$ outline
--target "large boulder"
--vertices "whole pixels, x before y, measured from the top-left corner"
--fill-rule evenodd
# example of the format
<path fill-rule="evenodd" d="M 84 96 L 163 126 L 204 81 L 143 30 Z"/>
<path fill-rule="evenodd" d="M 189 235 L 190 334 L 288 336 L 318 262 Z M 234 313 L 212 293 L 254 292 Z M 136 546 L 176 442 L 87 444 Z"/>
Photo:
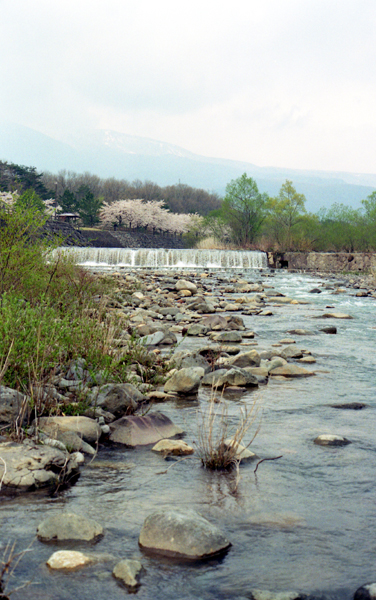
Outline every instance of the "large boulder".
<path fill-rule="evenodd" d="M 113 414 L 114 416 L 119 418 L 124 415 L 134 413 L 138 406 L 140 404 L 146 400 L 145 396 L 133 385 L 128 383 L 123 384 L 113 384 L 105 396 L 103 402 L 101 402 L 101 408 Z"/>
<path fill-rule="evenodd" d="M 37 538 L 44 542 L 55 541 L 76 540 L 89 541 L 98 540 L 103 534 L 103 527 L 96 522 L 83 516 L 72 513 L 67 513 L 63 512 L 49 517 L 40 524 L 37 529 Z"/>
<path fill-rule="evenodd" d="M 211 370 L 211 366 L 207 360 L 197 352 L 179 351 L 174 353 L 171 359 L 170 364 L 178 369 L 185 368 L 196 367 L 200 367 L 204 369 L 205 373 L 209 372 Z"/>
<path fill-rule="evenodd" d="M 205 374 L 203 367 L 189 367 L 178 370 L 174 373 L 171 378 L 167 380 L 164 386 L 164 392 L 176 392 L 182 394 L 187 394 L 195 392 L 199 387 L 201 381 Z"/>
<path fill-rule="evenodd" d="M 207 386 L 211 386 L 215 388 L 220 388 L 230 386 L 258 387 L 258 381 L 257 377 L 243 369 L 239 368 L 233 368 L 231 369 L 220 369 L 207 374 L 202 381 L 202 385 Z"/>
<path fill-rule="evenodd" d="M 34 420 L 34 426 L 38 426 L 39 429 L 51 437 L 57 439 L 57 434 L 60 432 L 72 432 L 76 434 L 86 442 L 90 444 L 96 443 L 99 439 L 102 433 L 101 428 L 95 420 L 84 416 L 55 416 L 53 417 L 41 417 L 36 424 Z"/>
<path fill-rule="evenodd" d="M 191 292 L 191 294 L 196 294 L 197 292 L 197 286 L 192 282 L 185 280 L 178 280 L 175 286 L 176 291 L 187 290 Z"/>
<path fill-rule="evenodd" d="M 244 368 L 247 367 L 256 367 L 260 366 L 260 357 L 259 353 L 255 350 L 251 350 L 247 352 L 240 353 L 225 360 L 224 364 L 236 367 Z"/>
<path fill-rule="evenodd" d="M 21 444 L 6 442 L 0 444 L 0 479 L 4 488 L 17 489 L 21 491 L 31 491 L 37 488 L 56 486 L 59 482 L 63 482 L 72 474 L 78 472 L 78 462 L 75 455 L 70 456 L 57 448 L 51 447 L 46 445 L 40 446 L 29 444 Z"/>
<path fill-rule="evenodd" d="M 202 559 L 220 554 L 227 550 L 231 545 L 219 529 L 193 510 L 185 509 L 186 510 L 163 509 L 154 512 L 145 519 L 139 538 L 139 545 L 143 548 L 162 555 L 192 559 Z"/>
<path fill-rule="evenodd" d="M 27 413 L 27 397 L 13 389 L 9 388 L 5 386 L 0 386 L 0 423 L 8 425 L 13 424 L 22 412 L 22 408 L 25 407 Z"/>
<path fill-rule="evenodd" d="M 144 416 L 126 416 L 110 424 L 110 441 L 133 447 L 140 445 L 145 445 L 154 444 L 160 440 L 166 438 L 170 438 L 183 433 L 182 429 L 174 424 L 167 416 L 159 412 L 155 412 Z"/>

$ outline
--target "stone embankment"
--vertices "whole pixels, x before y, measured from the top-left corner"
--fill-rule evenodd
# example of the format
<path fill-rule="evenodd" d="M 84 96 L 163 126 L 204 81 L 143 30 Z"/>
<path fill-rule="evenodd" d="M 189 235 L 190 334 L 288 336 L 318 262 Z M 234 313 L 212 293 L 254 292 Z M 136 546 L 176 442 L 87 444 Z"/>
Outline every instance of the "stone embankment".
<path fill-rule="evenodd" d="M 172 236 L 156 234 L 154 236 L 151 232 L 129 231 L 83 230 L 80 232 L 86 242 L 84 245 L 93 247 L 114 248 L 130 248 L 134 249 L 141 248 L 161 248 L 184 249 L 185 245 L 183 240 Z"/>
<path fill-rule="evenodd" d="M 286 268 L 290 270 L 297 270 L 315 272 L 334 273 L 341 272 L 370 273 L 376 270 L 376 253 L 362 253 L 356 252 L 352 253 L 340 252 L 285 252 L 283 253 L 268 253 L 268 258 L 269 266 L 276 268 Z"/>

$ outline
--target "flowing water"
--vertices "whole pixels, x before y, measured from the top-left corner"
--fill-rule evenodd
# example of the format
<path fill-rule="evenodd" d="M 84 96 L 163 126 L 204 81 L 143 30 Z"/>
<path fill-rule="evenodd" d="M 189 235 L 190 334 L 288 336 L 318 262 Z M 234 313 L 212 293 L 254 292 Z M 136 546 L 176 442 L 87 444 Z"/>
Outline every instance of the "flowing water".
<path fill-rule="evenodd" d="M 16 539 L 20 550 L 32 541 L 37 525 L 46 517 L 60 511 L 76 512 L 95 519 L 105 526 L 105 536 L 96 546 L 75 545 L 75 549 L 125 558 L 140 558 L 145 569 L 137 598 L 163 600 L 191 599 L 218 600 L 246 598 L 253 589 L 280 591 L 294 590 L 327 598 L 350 599 L 359 586 L 376 578 L 375 567 L 376 545 L 373 532 L 376 527 L 376 401 L 374 389 L 376 374 L 374 299 L 353 297 L 353 290 L 337 296 L 328 289 L 317 295 L 308 292 L 325 281 L 312 276 L 279 272 L 270 277 L 244 270 L 235 277 L 267 283 L 287 295 L 310 304 L 272 306 L 273 317 L 243 316 L 247 328 L 256 331 L 257 349 L 268 349 L 293 328 L 311 329 L 317 335 L 295 336 L 297 346 L 311 351 L 318 363 L 306 368 L 315 370 L 317 376 L 289 381 L 271 378 L 269 384 L 240 397 L 226 397 L 230 423 L 237 422 L 240 408 L 255 403 L 260 430 L 250 448 L 261 458 L 283 457 L 277 460 L 261 463 L 255 475 L 255 462 L 240 466 L 240 481 L 236 482 L 236 473 L 206 472 L 195 457 L 174 463 L 168 462 L 148 449 L 102 448 L 95 460 L 84 469 L 76 485 L 52 498 L 39 493 L 3 500 L 0 505 L 2 542 Z M 233 545 L 223 558 L 195 564 L 187 564 L 145 556 L 138 548 L 138 536 L 144 520 L 154 509 L 169 506 L 194 508 L 221 529 Z M 35 540 L 31 551 L 24 556 L 17 570 L 14 586 L 33 576 L 35 584 L 14 594 L 13 599 L 98 600 L 120 600 L 126 593 L 110 575 L 115 561 L 109 560 L 70 574 L 49 571 L 44 563 L 56 547 Z M 185 441 L 197 444 L 199 418 L 196 411 L 208 407 L 209 391 L 202 389 L 195 400 L 178 400 L 157 406 L 186 431 Z M 353 442 L 346 447 L 326 448 L 315 445 L 312 440 L 321 433 L 337 433 Z M 329 305 L 354 316 L 353 320 L 315 320 Z M 356 401 L 367 403 L 363 410 L 339 410 L 331 405 Z M 338 326 L 337 336 L 318 333 L 319 328 L 330 323 Z M 204 345 L 206 340 L 185 338 L 180 347 Z M 230 271 L 221 271 L 221 279 L 235 275 Z"/>
<path fill-rule="evenodd" d="M 89 267 L 100 267 L 104 268 L 123 267 L 139 268 L 143 267 L 158 268 L 218 268 L 237 269 L 252 268 L 256 269 L 267 268 L 267 260 L 265 252 L 253 251 L 234 251 L 185 249 L 148 249 L 142 248 L 138 249 L 118 248 L 83 248 L 69 247 L 63 249 L 67 253 L 73 255 L 77 263 Z"/>

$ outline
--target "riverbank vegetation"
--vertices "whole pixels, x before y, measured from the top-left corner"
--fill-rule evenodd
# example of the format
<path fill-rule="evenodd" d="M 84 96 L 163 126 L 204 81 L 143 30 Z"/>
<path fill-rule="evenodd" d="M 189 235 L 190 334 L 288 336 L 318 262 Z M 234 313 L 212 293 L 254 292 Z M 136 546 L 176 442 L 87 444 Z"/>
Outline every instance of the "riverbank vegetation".
<path fill-rule="evenodd" d="M 273 198 L 258 191 L 257 182 L 245 173 L 227 185 L 225 197 L 183 184 L 162 187 L 148 180 L 130 182 L 113 178 L 103 179 L 89 173 L 80 174 L 63 171 L 57 174 L 39 174 L 34 167 L 26 167 L 0 161 L 0 192 L 14 198 L 17 193 L 17 204 L 23 203 L 24 208 L 34 207 L 43 202 L 49 215 L 63 212 L 76 214 L 83 226 L 116 229 L 141 229 L 185 236 L 185 245 L 257 249 L 267 251 L 327 251 L 364 252 L 376 250 L 376 190 L 361 202 L 361 207 L 356 209 L 341 203 L 335 203 L 314 213 L 306 211 L 306 197 L 295 189 L 293 182 L 288 180 L 282 184 L 279 194 Z"/>
<path fill-rule="evenodd" d="M 52 244 L 38 238 L 38 231 L 47 217 L 36 209 L 17 206 L 7 209 L 3 207 L 0 213 L 0 362 L 1 384 L 33 395 L 33 385 L 50 382 L 59 372 L 61 368 L 76 360 L 84 361 L 92 379 L 104 382 L 110 377 L 112 381 L 129 381 L 129 377 L 135 373 L 128 369 L 135 356 L 140 364 L 143 360 L 142 351 L 134 339 L 118 343 L 127 331 L 128 324 L 126 315 L 112 309 L 119 293 L 113 279 L 94 275 L 74 264 L 70 258 L 59 253 L 51 260 Z M 128 287 L 121 292 L 130 295 L 136 290 L 131 281 Z M 155 367 L 152 374 L 158 374 Z"/>

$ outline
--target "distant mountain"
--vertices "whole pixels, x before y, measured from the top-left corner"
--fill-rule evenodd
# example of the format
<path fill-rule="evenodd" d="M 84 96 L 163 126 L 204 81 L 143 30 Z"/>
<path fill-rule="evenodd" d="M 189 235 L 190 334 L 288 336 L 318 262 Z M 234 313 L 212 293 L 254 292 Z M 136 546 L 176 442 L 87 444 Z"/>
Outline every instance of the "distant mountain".
<path fill-rule="evenodd" d="M 57 172 L 63 169 L 80 172 L 88 171 L 101 177 L 114 177 L 131 181 L 148 179 L 162 186 L 173 184 L 179 182 L 223 194 L 227 183 L 245 172 L 256 180 L 260 190 L 275 196 L 286 179 L 291 179 L 298 192 L 304 193 L 307 199 L 307 209 L 314 212 L 323 206 L 329 206 L 334 202 L 340 202 L 358 208 L 361 201 L 376 189 L 376 174 L 360 174 L 341 172 L 299 170 L 269 167 L 259 167 L 250 163 L 200 156 L 174 145 L 154 140 L 107 130 L 84 131 L 60 141 L 27 127 L 13 124 L 0 125 L 0 159 L 29 166 L 34 166 L 41 171 Z"/>

